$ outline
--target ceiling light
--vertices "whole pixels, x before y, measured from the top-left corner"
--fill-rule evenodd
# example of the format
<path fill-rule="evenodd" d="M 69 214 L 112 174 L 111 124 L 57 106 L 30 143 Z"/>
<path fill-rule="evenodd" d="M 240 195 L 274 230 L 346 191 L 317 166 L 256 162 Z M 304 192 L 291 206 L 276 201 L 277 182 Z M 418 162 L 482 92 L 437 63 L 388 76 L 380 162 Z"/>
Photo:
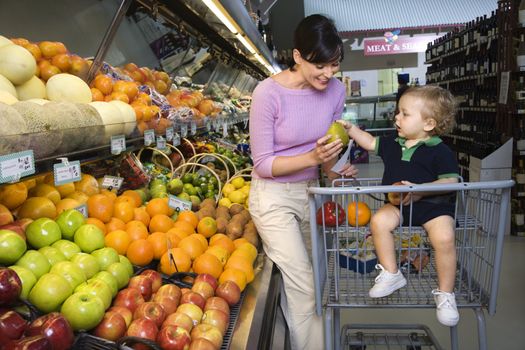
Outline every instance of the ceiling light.
<path fill-rule="evenodd" d="M 236 37 L 252 54 L 256 54 L 257 52 L 256 50 L 251 43 L 246 40 L 246 39 L 242 34 L 238 33 L 237 32 Z"/>
<path fill-rule="evenodd" d="M 223 8 L 221 4 L 213 0 L 202 0 L 205 5 L 209 8 L 222 23 L 234 34 L 238 32 L 237 28 L 225 9 Z"/>

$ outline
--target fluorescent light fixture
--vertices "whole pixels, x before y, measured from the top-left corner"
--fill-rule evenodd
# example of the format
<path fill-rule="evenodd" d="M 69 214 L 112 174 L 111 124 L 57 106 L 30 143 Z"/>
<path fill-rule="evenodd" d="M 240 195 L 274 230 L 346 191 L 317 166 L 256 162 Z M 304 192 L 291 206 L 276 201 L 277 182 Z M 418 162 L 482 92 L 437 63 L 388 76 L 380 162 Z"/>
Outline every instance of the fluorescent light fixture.
<path fill-rule="evenodd" d="M 209 8 L 222 23 L 234 34 L 238 32 L 237 28 L 227 14 L 227 13 L 224 9 L 220 4 L 213 0 L 202 0 L 205 5 Z"/>
<path fill-rule="evenodd" d="M 242 34 L 238 33 L 237 32 L 236 37 L 252 54 L 257 54 L 257 52 L 256 50 L 251 43 L 246 40 L 246 39 Z"/>

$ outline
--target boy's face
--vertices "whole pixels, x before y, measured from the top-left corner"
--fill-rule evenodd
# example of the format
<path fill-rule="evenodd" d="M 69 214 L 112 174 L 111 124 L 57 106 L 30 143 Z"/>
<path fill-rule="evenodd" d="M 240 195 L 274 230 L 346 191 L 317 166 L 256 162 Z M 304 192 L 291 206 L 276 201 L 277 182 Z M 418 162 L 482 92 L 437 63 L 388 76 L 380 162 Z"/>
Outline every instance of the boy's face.
<path fill-rule="evenodd" d="M 399 112 L 395 117 L 395 125 L 399 136 L 407 139 L 408 140 L 429 138 L 431 132 L 435 126 L 435 120 L 431 118 L 424 118 L 422 112 L 425 102 L 422 98 L 408 94 L 402 96 L 399 103 Z"/>

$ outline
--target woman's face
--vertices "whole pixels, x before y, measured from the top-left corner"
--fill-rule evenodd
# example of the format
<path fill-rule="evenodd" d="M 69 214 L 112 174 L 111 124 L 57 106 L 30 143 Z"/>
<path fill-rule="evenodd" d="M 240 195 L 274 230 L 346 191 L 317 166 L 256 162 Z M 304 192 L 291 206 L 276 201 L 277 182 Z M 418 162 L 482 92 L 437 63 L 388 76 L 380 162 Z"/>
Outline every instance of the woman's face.
<path fill-rule="evenodd" d="M 311 63 L 302 58 L 297 50 L 294 50 L 294 57 L 297 64 L 298 64 L 297 69 L 302 75 L 306 83 L 310 85 L 313 88 L 319 90 L 324 90 L 328 85 L 330 79 L 338 72 L 340 68 L 340 64 L 339 60 L 327 63 Z"/>

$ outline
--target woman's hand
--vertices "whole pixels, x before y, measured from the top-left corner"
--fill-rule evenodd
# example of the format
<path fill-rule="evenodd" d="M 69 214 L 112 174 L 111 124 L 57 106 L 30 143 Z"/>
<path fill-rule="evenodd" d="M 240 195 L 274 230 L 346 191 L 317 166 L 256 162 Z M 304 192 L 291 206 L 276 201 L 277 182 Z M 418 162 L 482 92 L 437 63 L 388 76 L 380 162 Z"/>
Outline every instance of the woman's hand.
<path fill-rule="evenodd" d="M 330 135 L 326 135 L 316 141 L 316 146 L 312 152 L 312 154 L 317 164 L 322 164 L 327 162 L 336 158 L 341 151 L 343 147 L 341 140 L 339 139 L 331 143 L 327 143 L 331 136 Z"/>

